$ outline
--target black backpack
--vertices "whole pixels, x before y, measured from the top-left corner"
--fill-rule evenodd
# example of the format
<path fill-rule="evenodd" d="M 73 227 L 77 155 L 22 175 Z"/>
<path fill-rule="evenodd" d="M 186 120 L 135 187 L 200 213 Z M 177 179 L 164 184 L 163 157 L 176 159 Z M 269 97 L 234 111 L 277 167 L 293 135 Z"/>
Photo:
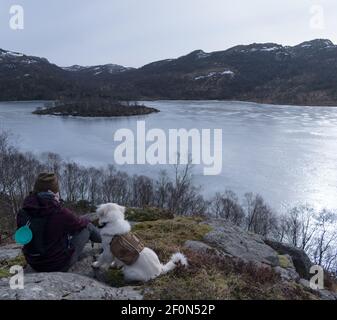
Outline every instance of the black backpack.
<path fill-rule="evenodd" d="M 49 217 L 45 216 L 30 215 L 22 208 L 18 213 L 18 221 L 20 221 L 20 225 L 19 228 L 24 226 L 29 223 L 29 227 L 32 231 L 33 237 L 31 242 L 24 246 L 25 253 L 31 256 L 44 256 L 47 251 L 46 241 L 45 240 L 46 228 Z"/>

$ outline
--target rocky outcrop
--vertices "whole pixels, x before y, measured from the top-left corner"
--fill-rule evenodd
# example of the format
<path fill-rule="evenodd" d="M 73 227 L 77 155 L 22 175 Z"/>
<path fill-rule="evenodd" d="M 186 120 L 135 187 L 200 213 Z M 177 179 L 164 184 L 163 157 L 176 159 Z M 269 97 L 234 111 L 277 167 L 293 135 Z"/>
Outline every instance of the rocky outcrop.
<path fill-rule="evenodd" d="M 269 246 L 265 244 L 262 238 L 256 234 L 248 233 L 242 229 L 223 220 L 213 220 L 207 223 L 214 229 L 204 237 L 204 241 L 209 245 L 214 247 L 219 250 L 223 254 L 232 257 L 239 258 L 247 262 L 253 262 L 261 264 L 265 264 L 274 267 L 279 265 L 278 253 Z"/>
<path fill-rule="evenodd" d="M 192 251 L 200 254 L 207 253 L 220 254 L 220 252 L 214 248 L 200 241 L 195 241 L 189 240 L 184 243 L 184 248 L 186 248 Z"/>
<path fill-rule="evenodd" d="M 10 260 L 14 259 L 21 255 L 21 251 L 22 247 L 20 245 L 14 244 L 8 244 L 10 245 L 2 246 L 0 249 L 0 263 L 3 261 Z"/>
<path fill-rule="evenodd" d="M 274 271 L 279 274 L 282 280 L 287 281 L 296 281 L 300 280 L 300 277 L 296 270 L 291 257 L 288 255 L 278 255 L 279 262 L 280 266 L 274 267 Z"/>
<path fill-rule="evenodd" d="M 101 246 L 88 244 L 85 248 L 79 262 L 74 265 L 67 273 L 37 273 L 29 267 L 25 269 L 25 288 L 21 290 L 9 290 L 9 266 L 20 263 L 22 259 L 21 247 L 16 245 L 8 245 L 0 248 L 0 270 L 4 267 L 0 283 L 0 299 L 11 300 L 17 299 L 28 300 L 40 299 L 45 300 L 76 300 L 143 299 L 143 294 L 154 288 L 150 286 L 132 287 L 123 281 L 123 276 L 121 270 L 114 270 L 92 269 L 92 265 L 101 251 Z M 194 252 L 202 256 L 217 256 L 220 260 L 224 256 L 234 259 L 256 264 L 257 270 L 261 267 L 274 271 L 280 275 L 278 280 L 285 288 L 300 284 L 301 289 L 322 299 L 333 299 L 337 298 L 336 294 L 325 290 L 315 291 L 311 290 L 309 282 L 302 278 L 308 273 L 311 265 L 310 259 L 300 250 L 278 242 L 263 240 L 260 236 L 246 231 L 224 220 L 216 219 L 216 220 L 201 221 L 196 222 L 206 230 L 201 235 L 195 236 L 195 229 L 183 238 L 181 250 L 186 254 Z M 144 222 L 143 227 L 149 227 L 144 232 L 151 232 L 158 222 L 153 222 L 152 230 L 148 224 Z M 187 223 L 196 224 L 186 218 L 183 225 L 184 231 Z M 96 219 L 96 215 L 89 215 L 92 221 Z M 153 236 L 157 240 L 158 234 L 153 231 Z M 181 225 L 182 221 L 175 221 L 176 225 Z M 162 220 L 161 224 L 165 226 L 166 220 Z M 166 232 L 157 227 L 157 231 Z M 181 229 L 177 235 L 182 236 Z M 140 288 L 144 291 L 140 294 Z"/>
<path fill-rule="evenodd" d="M 138 300 L 142 299 L 142 294 L 133 287 L 112 288 L 105 283 L 107 278 L 104 271 L 92 269 L 91 265 L 95 258 L 100 252 L 99 246 L 92 247 L 89 243 L 85 248 L 80 261 L 71 268 L 68 273 L 37 273 L 29 266 L 25 268 L 24 272 L 25 276 L 24 281 L 25 286 L 23 290 L 11 290 L 9 286 L 9 278 L 0 279 L 0 300 Z M 21 247 L 16 245 L 10 245 L 0 248 L 0 263 L 18 258 L 21 254 Z"/>
<path fill-rule="evenodd" d="M 226 256 L 257 264 L 271 267 L 280 277 L 284 281 L 294 281 L 298 282 L 303 276 L 303 272 L 304 266 L 308 266 L 308 259 L 298 249 L 274 242 L 269 245 L 269 242 L 263 240 L 263 238 L 256 234 L 250 233 L 224 220 L 219 219 L 206 222 L 212 226 L 213 230 L 204 237 L 204 241 L 208 244 L 197 242 L 186 242 L 184 246 L 197 252 L 211 252 L 211 250 Z M 279 249 L 284 247 L 284 251 Z M 310 263 L 309 270 L 311 265 Z"/>
<path fill-rule="evenodd" d="M 312 265 L 311 261 L 307 255 L 304 251 L 286 244 L 274 241 L 269 240 L 265 240 L 266 244 L 271 247 L 275 250 L 280 254 L 285 255 L 289 255 L 292 259 L 295 266 L 296 270 L 302 278 L 306 279 L 310 279 L 310 269 Z"/>
<path fill-rule="evenodd" d="M 299 282 L 301 285 L 309 290 L 318 294 L 322 300 L 337 300 L 337 293 L 332 292 L 327 290 L 322 289 L 324 290 L 315 289 L 311 288 L 310 282 L 308 280 L 304 279 L 300 279 Z"/>
<path fill-rule="evenodd" d="M 108 286 L 102 283 L 81 275 L 68 273 L 34 273 L 30 274 L 26 274 L 24 280 L 24 290 L 17 289 L 15 290 L 10 289 L 8 277 L 0 280 L 0 300 L 138 300 L 142 299 L 142 295 L 132 287 L 114 288 Z"/>

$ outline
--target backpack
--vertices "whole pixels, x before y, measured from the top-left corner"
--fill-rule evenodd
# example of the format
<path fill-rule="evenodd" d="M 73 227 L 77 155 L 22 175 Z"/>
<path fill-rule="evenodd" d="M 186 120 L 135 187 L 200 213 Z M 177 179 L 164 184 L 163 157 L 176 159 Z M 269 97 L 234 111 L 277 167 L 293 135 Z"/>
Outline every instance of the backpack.
<path fill-rule="evenodd" d="M 110 244 L 111 253 L 114 256 L 125 264 L 130 265 L 134 264 L 137 260 L 141 251 L 145 248 L 140 239 L 134 234 L 130 232 L 130 233 L 123 235 L 118 235 L 113 238 Z"/>
<path fill-rule="evenodd" d="M 31 242 L 24 246 L 25 253 L 31 256 L 44 256 L 47 251 L 47 247 L 45 244 L 45 237 L 46 227 L 49 217 L 47 216 L 32 216 L 27 213 L 23 208 L 18 213 L 18 220 L 20 223 L 20 227 L 29 224 L 29 228 L 31 229 L 33 236 Z"/>

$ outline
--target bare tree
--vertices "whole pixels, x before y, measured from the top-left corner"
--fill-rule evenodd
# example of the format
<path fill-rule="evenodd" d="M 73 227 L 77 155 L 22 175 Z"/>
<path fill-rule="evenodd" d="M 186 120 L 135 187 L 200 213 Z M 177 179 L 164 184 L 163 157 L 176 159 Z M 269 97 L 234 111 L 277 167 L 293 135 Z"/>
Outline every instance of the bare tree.
<path fill-rule="evenodd" d="M 80 167 L 75 163 L 74 162 L 64 163 L 64 168 L 61 177 L 62 191 L 65 195 L 66 200 L 70 202 L 75 202 L 78 198 L 79 193 L 78 192 L 78 188 L 80 179 L 81 171 Z"/>
<path fill-rule="evenodd" d="M 215 197 L 211 200 L 212 206 L 211 210 L 213 215 L 214 215 L 218 218 L 223 218 L 239 226 L 242 225 L 245 217 L 244 211 L 239 202 L 237 195 L 233 192 L 227 189 L 224 194 L 217 193 Z"/>
<path fill-rule="evenodd" d="M 259 195 L 255 195 L 251 193 L 247 193 L 245 196 L 246 221 L 247 230 L 254 233 L 259 234 L 265 237 L 271 234 L 275 233 L 275 229 L 277 228 L 277 220 L 276 216 L 269 206 L 264 202 L 263 198 Z"/>
<path fill-rule="evenodd" d="M 155 182 L 155 187 L 154 185 L 155 190 L 154 195 L 154 205 L 160 208 L 166 208 L 168 203 L 169 194 L 169 190 L 173 188 L 172 184 L 168 176 L 166 171 L 161 171 L 158 178 Z"/>
<path fill-rule="evenodd" d="M 187 165 L 182 165 L 177 161 L 178 164 L 174 165 L 174 178 L 173 182 L 169 186 L 169 193 L 168 208 L 172 211 L 178 214 L 183 215 L 188 215 L 201 214 L 201 212 L 204 207 L 204 203 L 203 198 L 199 195 L 200 190 L 192 184 L 192 164 L 190 160 Z"/>
<path fill-rule="evenodd" d="M 337 218 L 336 214 L 325 209 L 318 214 L 316 219 L 317 227 L 317 234 L 315 240 L 316 245 L 313 249 L 313 256 L 316 264 L 324 266 L 325 260 L 331 253 L 332 248 L 335 248 L 336 244 L 337 236 L 337 232 L 335 228 L 335 223 Z"/>
<path fill-rule="evenodd" d="M 130 178 L 125 172 L 116 171 L 114 167 L 110 165 L 107 169 L 103 171 L 102 178 L 102 182 L 101 191 L 102 189 L 103 202 L 116 202 L 121 204 L 126 205 L 130 203 Z"/>
<path fill-rule="evenodd" d="M 153 204 L 154 196 L 154 184 L 153 180 L 145 176 L 139 176 L 135 175 L 132 180 L 133 190 L 133 206 L 144 207 Z"/>
<path fill-rule="evenodd" d="M 58 176 L 60 176 L 61 172 L 62 165 L 62 161 L 61 157 L 57 154 L 49 152 L 50 153 L 43 153 L 41 156 L 43 164 L 45 170 L 49 172 L 53 172 Z"/>
<path fill-rule="evenodd" d="M 87 170 L 88 174 L 88 200 L 92 205 L 99 204 L 104 201 L 103 200 L 102 191 L 102 187 L 101 183 L 103 179 L 103 170 L 102 170 L 92 167 Z"/>

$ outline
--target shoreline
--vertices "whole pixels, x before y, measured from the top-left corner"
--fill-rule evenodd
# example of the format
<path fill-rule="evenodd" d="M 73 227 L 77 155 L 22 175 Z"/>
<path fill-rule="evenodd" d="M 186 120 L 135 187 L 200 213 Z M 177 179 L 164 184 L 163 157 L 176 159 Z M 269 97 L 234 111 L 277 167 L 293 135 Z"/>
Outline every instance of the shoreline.
<path fill-rule="evenodd" d="M 201 101 L 210 102 L 222 102 L 239 103 L 243 103 L 261 105 L 269 106 L 292 107 L 315 108 L 337 108 L 337 102 L 336 105 L 330 104 L 323 104 L 319 105 L 313 104 L 308 105 L 292 104 L 285 104 L 261 102 L 246 100 L 230 100 L 208 99 L 152 99 L 140 99 L 134 101 L 141 102 L 147 102 L 145 101 L 154 102 L 180 102 L 178 101 L 187 102 L 203 102 Z M 54 102 L 58 100 L 3 100 L 5 101 L 0 100 L 0 104 L 3 103 L 45 103 Z M 59 115 L 54 115 L 57 116 Z M 115 116 L 118 117 L 120 116 Z"/>

